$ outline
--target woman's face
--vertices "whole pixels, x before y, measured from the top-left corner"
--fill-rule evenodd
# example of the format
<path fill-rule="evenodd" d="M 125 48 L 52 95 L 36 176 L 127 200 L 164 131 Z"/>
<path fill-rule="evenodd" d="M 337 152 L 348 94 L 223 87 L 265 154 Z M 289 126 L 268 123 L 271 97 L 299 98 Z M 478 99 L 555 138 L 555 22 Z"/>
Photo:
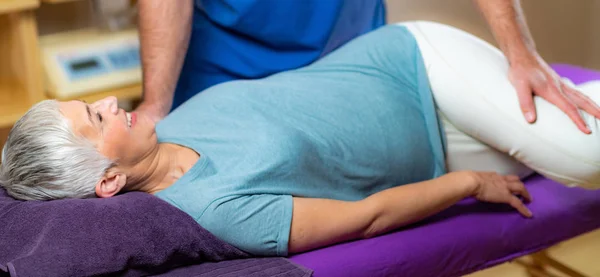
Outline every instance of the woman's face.
<path fill-rule="evenodd" d="M 93 143 L 100 153 L 117 163 L 119 167 L 128 167 L 133 166 L 139 162 L 157 145 L 157 141 L 154 122 L 141 114 L 133 113 L 126 113 L 124 110 L 117 107 L 117 99 L 114 97 L 109 97 L 90 104 L 79 101 L 60 102 L 60 107 L 61 113 L 71 122 L 73 130 L 76 134 L 84 137 Z"/>

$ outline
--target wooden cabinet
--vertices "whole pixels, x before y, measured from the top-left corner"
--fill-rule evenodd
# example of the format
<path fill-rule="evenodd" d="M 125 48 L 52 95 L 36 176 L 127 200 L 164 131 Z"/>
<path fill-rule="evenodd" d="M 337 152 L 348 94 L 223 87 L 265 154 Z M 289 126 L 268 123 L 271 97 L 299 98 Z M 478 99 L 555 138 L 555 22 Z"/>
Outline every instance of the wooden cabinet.
<path fill-rule="evenodd" d="M 45 90 L 39 42 L 38 24 L 47 24 L 38 22 L 37 11 L 42 7 L 48 7 L 52 10 L 60 11 L 75 3 L 67 3 L 81 0 L 0 0 L 0 147 L 2 146 L 9 129 L 33 104 L 49 97 Z M 100 91 L 76 98 L 91 102 L 112 95 L 116 96 L 121 100 L 135 100 L 141 98 L 141 84 L 135 84 L 125 87 L 119 88 L 109 91 Z M 63 20 L 65 15 L 63 11 L 63 14 L 44 14 L 45 19 L 54 16 L 57 22 Z"/>
<path fill-rule="evenodd" d="M 43 78 L 41 68 L 37 29 L 34 11 L 39 5 L 39 1 L 27 0 L 0 0 L 0 128 L 10 127 L 32 104 L 44 99 Z"/>

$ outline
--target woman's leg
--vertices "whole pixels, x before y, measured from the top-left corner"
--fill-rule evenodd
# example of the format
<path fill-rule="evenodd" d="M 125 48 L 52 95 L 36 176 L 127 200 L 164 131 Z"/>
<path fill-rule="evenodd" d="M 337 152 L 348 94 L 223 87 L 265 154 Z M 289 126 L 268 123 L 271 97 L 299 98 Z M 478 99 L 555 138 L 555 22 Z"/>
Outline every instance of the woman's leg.
<path fill-rule="evenodd" d="M 509 155 L 528 167 L 547 177 L 568 185 L 575 185 L 591 188 L 600 188 L 600 121 L 582 111 L 582 115 L 592 132 L 590 136 L 579 131 L 573 122 L 559 109 L 541 98 L 534 98 L 538 116 L 536 124 L 528 124 L 523 117 L 519 107 L 517 95 L 507 77 L 508 63 L 500 51 L 484 41 L 456 28 L 432 22 L 410 22 L 400 24 L 407 27 L 415 36 L 421 50 L 436 103 L 442 116 L 451 123 L 448 127 L 448 160 L 450 169 L 469 169 L 473 167 L 494 169 L 499 167 L 511 173 L 527 174 L 523 168 L 509 159 L 500 159 L 492 149 L 485 150 L 487 145 Z M 600 86 L 588 86 L 582 91 L 595 100 L 600 100 Z M 479 159 L 471 162 L 473 146 L 483 151 Z M 476 139 L 471 141 L 472 147 L 457 147 L 469 137 Z M 459 135 L 452 137 L 453 125 Z M 476 145 L 477 140 L 482 144 Z M 467 135 L 460 136 L 461 132 Z"/>
<path fill-rule="evenodd" d="M 524 165 L 512 157 L 494 148 L 479 141 L 459 130 L 446 119 L 442 115 L 441 119 L 447 140 L 447 158 L 446 162 L 449 171 L 460 171 L 464 170 L 485 171 L 492 171 L 507 175 L 517 175 L 523 178 L 532 174 L 533 170 Z"/>

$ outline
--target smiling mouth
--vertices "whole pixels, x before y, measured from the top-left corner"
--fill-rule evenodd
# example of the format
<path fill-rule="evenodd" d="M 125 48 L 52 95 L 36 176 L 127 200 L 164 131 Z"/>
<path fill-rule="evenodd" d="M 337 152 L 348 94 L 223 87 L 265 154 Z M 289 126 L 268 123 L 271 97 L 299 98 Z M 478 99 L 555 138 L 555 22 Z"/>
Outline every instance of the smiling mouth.
<path fill-rule="evenodd" d="M 131 128 L 132 122 L 132 118 L 130 113 L 126 113 L 127 123 L 128 127 Z"/>

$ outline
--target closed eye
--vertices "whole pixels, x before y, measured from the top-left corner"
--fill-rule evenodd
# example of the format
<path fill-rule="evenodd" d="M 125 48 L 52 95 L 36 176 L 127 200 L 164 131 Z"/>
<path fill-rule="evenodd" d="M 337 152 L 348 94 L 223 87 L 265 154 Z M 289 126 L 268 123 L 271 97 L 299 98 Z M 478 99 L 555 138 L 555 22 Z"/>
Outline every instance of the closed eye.
<path fill-rule="evenodd" d="M 97 113 L 98 118 L 99 122 L 102 122 L 103 120 L 103 118 L 101 114 L 99 113 Z"/>

